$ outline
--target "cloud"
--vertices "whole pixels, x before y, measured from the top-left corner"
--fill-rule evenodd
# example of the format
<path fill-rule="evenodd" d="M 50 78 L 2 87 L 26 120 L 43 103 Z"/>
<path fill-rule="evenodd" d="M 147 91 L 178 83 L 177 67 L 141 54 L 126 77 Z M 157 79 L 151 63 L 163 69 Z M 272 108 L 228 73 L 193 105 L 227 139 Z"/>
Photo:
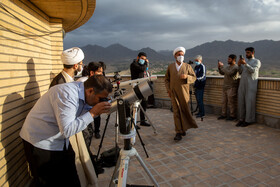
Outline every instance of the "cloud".
<path fill-rule="evenodd" d="M 229 39 L 241 41 L 253 41 L 265 39 L 270 39 L 279 40 L 280 24 L 279 20 L 280 12 L 280 0 L 238 0 L 234 1 L 228 0 L 202 0 L 198 1 L 184 0 L 144 0 L 138 1 L 124 0 L 120 1 L 110 0 L 97 1 L 95 12 L 91 19 L 83 26 L 67 34 L 64 41 L 65 47 L 79 46 L 81 47 L 90 44 L 97 44 L 105 47 L 114 43 L 119 43 L 133 49 L 140 49 L 144 47 L 150 47 L 157 50 L 166 49 L 172 49 L 180 45 L 190 48 L 194 47 L 203 43 L 215 40 L 225 40 Z"/>

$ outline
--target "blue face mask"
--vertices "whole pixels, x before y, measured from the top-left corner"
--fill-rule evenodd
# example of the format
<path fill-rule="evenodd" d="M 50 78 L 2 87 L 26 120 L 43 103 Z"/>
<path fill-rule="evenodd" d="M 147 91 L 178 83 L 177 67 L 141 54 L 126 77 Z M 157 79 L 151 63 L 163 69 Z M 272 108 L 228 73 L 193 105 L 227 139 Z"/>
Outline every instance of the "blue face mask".
<path fill-rule="evenodd" d="M 195 62 L 196 65 L 200 65 L 200 62 L 196 61 Z"/>
<path fill-rule="evenodd" d="M 141 59 L 140 58 L 138 62 L 142 65 L 145 63 L 145 60 Z"/>

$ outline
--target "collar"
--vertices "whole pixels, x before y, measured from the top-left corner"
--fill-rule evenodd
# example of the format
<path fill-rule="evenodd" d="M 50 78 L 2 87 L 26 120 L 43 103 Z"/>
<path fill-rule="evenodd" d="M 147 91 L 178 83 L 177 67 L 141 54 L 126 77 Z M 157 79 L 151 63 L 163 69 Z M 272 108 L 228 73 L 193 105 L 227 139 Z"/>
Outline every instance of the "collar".
<path fill-rule="evenodd" d="M 85 93 L 84 82 L 77 82 L 79 89 L 78 93 L 79 97 L 79 99 L 83 100 L 85 103 Z"/>
<path fill-rule="evenodd" d="M 74 81 L 73 77 L 71 77 L 68 73 L 63 70 L 62 72 L 61 72 L 65 79 L 67 83 L 69 82 L 73 82 Z"/>

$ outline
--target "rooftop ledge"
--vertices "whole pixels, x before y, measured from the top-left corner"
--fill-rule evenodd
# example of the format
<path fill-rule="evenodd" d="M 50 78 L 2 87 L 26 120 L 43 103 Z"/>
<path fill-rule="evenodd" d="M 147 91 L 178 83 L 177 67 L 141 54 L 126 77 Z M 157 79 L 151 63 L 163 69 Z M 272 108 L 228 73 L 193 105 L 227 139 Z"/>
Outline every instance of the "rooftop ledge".
<path fill-rule="evenodd" d="M 260 77 L 258 83 L 257 101 L 256 108 L 256 122 L 275 128 L 280 128 L 280 92 L 280 78 Z M 207 78 L 206 85 L 204 93 L 204 101 L 206 112 L 206 114 L 213 114 L 220 115 L 221 111 L 222 100 L 223 76 L 216 76 L 209 75 Z M 157 108 L 170 108 L 171 104 L 170 99 L 167 94 L 164 83 L 164 79 L 165 75 L 157 75 L 157 80 L 153 82 L 155 102 Z M 130 80 L 130 75 L 121 75 L 122 79 L 121 82 L 125 81 Z M 196 108 L 196 102 L 194 94 L 191 95 L 192 100 Z M 130 86 L 127 87 L 123 87 L 127 90 L 131 90 Z M 110 75 L 109 78 L 113 78 L 113 75 Z"/>

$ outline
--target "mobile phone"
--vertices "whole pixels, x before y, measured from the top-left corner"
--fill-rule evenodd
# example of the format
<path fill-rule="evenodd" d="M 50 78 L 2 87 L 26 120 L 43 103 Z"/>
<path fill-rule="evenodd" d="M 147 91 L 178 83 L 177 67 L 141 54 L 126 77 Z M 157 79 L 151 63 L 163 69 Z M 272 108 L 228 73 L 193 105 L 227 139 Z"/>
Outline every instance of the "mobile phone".
<path fill-rule="evenodd" d="M 243 59 L 243 55 L 240 55 L 240 59 Z"/>

